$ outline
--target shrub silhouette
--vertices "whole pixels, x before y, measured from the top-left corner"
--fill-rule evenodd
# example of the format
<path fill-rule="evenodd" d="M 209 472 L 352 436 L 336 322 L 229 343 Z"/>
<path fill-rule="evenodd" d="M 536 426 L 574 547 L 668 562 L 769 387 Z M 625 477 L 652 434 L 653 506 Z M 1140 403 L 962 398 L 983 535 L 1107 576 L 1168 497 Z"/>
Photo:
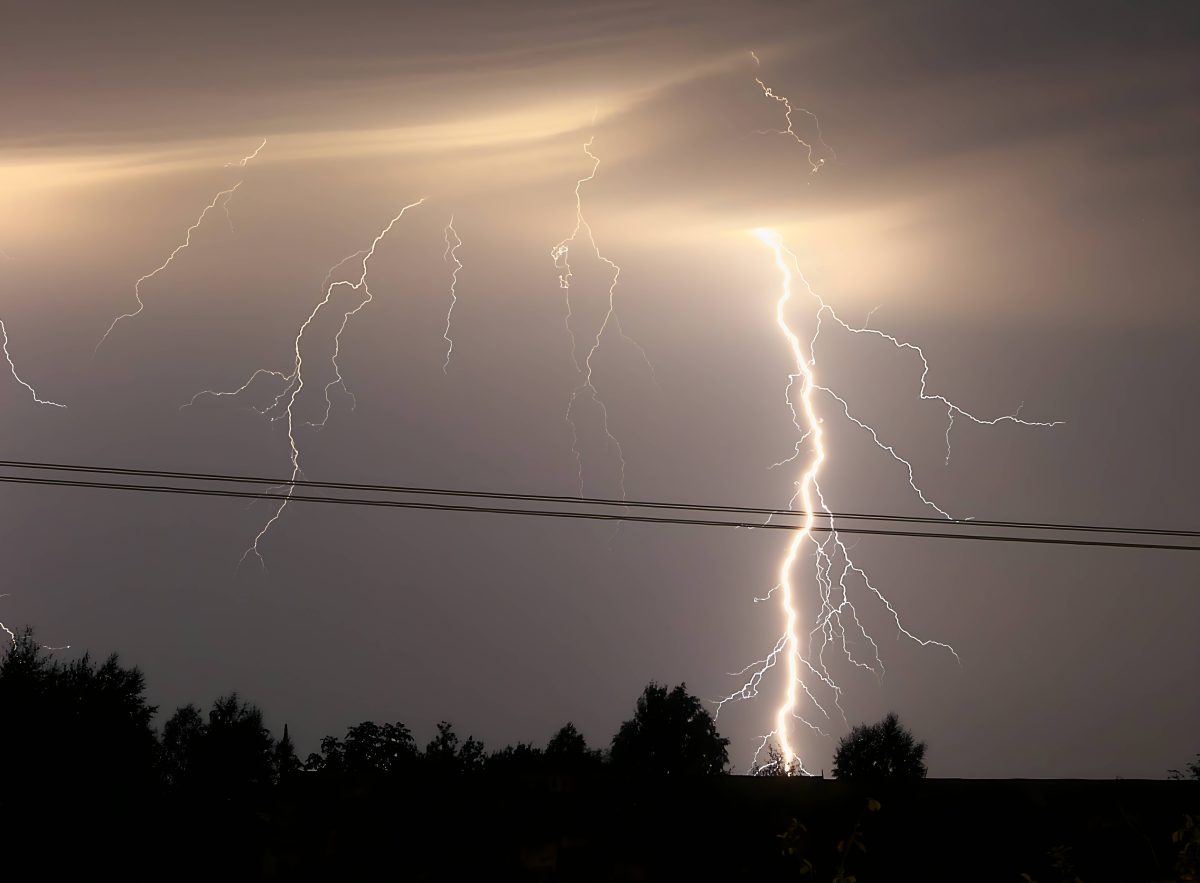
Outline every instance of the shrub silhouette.
<path fill-rule="evenodd" d="M 728 765 L 727 739 L 720 736 L 712 717 L 697 698 L 687 693 L 685 683 L 670 690 L 651 681 L 638 699 L 634 717 L 622 724 L 612 743 L 611 762 L 614 769 L 624 774 L 640 776 L 699 776 L 721 774 Z"/>
<path fill-rule="evenodd" d="M 235 692 L 215 700 L 206 722 L 196 707 L 190 704 L 177 709 L 164 726 L 162 741 L 162 765 L 165 779 L 174 786 L 205 793 L 213 798 L 231 800 L 265 788 L 274 782 L 275 742 L 263 724 L 262 713 L 257 707 L 242 701 Z"/>
<path fill-rule="evenodd" d="M 924 778 L 928 772 L 924 762 L 926 743 L 916 741 L 912 733 L 902 726 L 897 715 L 890 711 L 879 723 L 868 725 L 864 724 L 856 726 L 840 740 L 834 758 L 834 774 L 837 778 L 851 781 L 912 780 Z"/>
<path fill-rule="evenodd" d="M 453 775 L 477 772 L 483 768 L 485 757 L 483 743 L 470 736 L 463 742 L 454 732 L 452 724 L 442 720 L 437 726 L 437 735 L 427 745 L 424 756 L 425 765 L 434 774 Z"/>
<path fill-rule="evenodd" d="M 400 722 L 380 725 L 368 720 L 348 729 L 344 741 L 330 735 L 321 740 L 321 753 L 310 756 L 307 766 L 309 770 L 347 773 L 354 776 L 392 776 L 411 769 L 418 756 L 418 750 L 409 728 Z"/>

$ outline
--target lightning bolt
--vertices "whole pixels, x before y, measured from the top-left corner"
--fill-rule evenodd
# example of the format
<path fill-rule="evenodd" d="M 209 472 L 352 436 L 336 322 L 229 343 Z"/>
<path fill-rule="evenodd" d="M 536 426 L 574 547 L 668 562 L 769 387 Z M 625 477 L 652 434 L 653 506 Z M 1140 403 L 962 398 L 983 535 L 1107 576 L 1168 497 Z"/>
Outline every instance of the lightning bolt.
<path fill-rule="evenodd" d="M 341 337 L 351 318 L 356 315 L 374 299 L 368 283 L 369 262 L 381 242 L 410 209 L 417 207 L 426 200 L 422 198 L 402 208 L 373 239 L 369 247 L 349 255 L 330 268 L 325 280 L 324 295 L 301 324 L 293 342 L 293 365 L 289 372 L 261 368 L 254 371 L 246 381 L 235 389 L 226 391 L 202 390 L 181 407 L 186 408 L 205 396 L 222 397 L 239 395 L 247 390 L 260 378 L 272 377 L 283 385 L 268 407 L 256 410 L 273 421 L 281 419 L 286 421 L 291 467 L 290 481 L 302 478 L 301 450 L 297 437 L 297 428 L 304 426 L 318 429 L 324 426 L 329 417 L 331 408 L 330 390 L 339 385 L 353 401 L 353 396 L 346 387 L 339 363 Z M 302 346 L 306 334 L 320 313 L 330 305 L 336 290 L 347 288 L 347 294 L 359 294 L 358 301 L 344 310 L 334 337 L 330 360 L 334 376 L 323 388 L 325 410 L 321 421 L 299 422 L 296 415 L 296 402 L 306 384 Z M 280 504 L 260 529 L 239 562 L 243 564 L 248 556 L 254 555 L 265 570 L 265 562 L 258 546 L 283 514 L 294 492 L 294 484 L 285 488 Z M 357 280 L 334 280 L 335 273 L 352 260 L 360 262 Z"/>
<path fill-rule="evenodd" d="M 9 338 L 7 328 L 4 321 L 0 318 L 0 348 L 8 365 L 11 375 L 15 381 L 27 390 L 35 403 L 65 409 L 65 405 L 46 399 L 42 399 L 34 387 L 22 378 L 19 374 L 12 356 L 9 350 Z M 6 263 L 13 259 L 4 251 L 0 249 L 0 256 Z"/>
<path fill-rule="evenodd" d="M 717 703 L 717 715 L 726 704 L 758 696 L 763 679 L 782 662 L 785 679 L 783 697 L 776 710 L 772 730 L 764 736 L 754 756 L 754 763 L 773 740 L 778 744 L 780 759 L 788 771 L 806 772 L 792 739 L 793 720 L 823 735 L 821 727 L 800 710 L 805 698 L 821 720 L 833 720 L 832 708 L 847 723 L 841 700 L 843 691 L 831 672 L 825 654 L 841 655 L 850 664 L 882 678 L 885 670 L 877 643 L 860 621 L 852 596 L 856 587 L 885 609 L 899 635 L 924 647 L 938 647 L 961 660 L 952 645 L 913 634 L 903 623 L 898 611 L 862 568 L 855 563 L 820 486 L 821 468 L 828 456 L 824 442 L 824 419 L 818 412 L 817 397 L 833 403 L 834 412 L 869 435 L 875 445 L 903 468 L 908 484 L 921 503 L 949 520 L 952 516 L 928 496 L 916 481 L 913 465 L 882 438 L 874 428 L 853 414 L 847 401 L 826 384 L 817 381 L 816 347 L 826 318 L 854 336 L 865 335 L 884 341 L 901 352 L 915 353 L 922 367 L 917 401 L 938 403 L 947 412 L 947 463 L 950 451 L 950 432 L 957 416 L 988 427 L 1005 421 L 1029 427 L 1053 427 L 1063 421 L 1030 421 L 1013 414 L 984 419 L 928 389 L 929 362 L 921 348 L 884 332 L 848 324 L 811 287 L 800 270 L 797 256 L 787 248 L 775 230 L 761 229 L 754 232 L 771 251 L 782 282 L 774 320 L 788 347 L 794 366 L 785 388 L 785 400 L 799 438 L 792 457 L 775 465 L 795 462 L 805 450 L 809 452 L 788 507 L 803 514 L 803 522 L 791 535 L 777 573 L 778 582 L 761 602 L 777 594 L 784 631 L 768 655 L 732 676 L 749 676 L 741 688 Z M 802 626 L 794 576 L 804 548 L 812 544 L 818 609 L 809 626 Z M 815 304 L 812 336 L 804 342 L 787 320 L 797 279 Z M 827 520 L 830 531 L 819 540 L 811 529 L 817 516 Z M 861 657 L 853 647 L 861 642 L 870 652 Z M 817 694 L 829 697 L 824 703 Z"/>
<path fill-rule="evenodd" d="M 559 273 L 559 286 L 563 290 L 566 305 L 565 326 L 571 342 L 571 357 L 582 382 L 572 391 L 564 416 L 572 431 L 572 451 L 577 463 L 580 496 L 584 489 L 583 458 L 575 412 L 581 401 L 591 401 L 598 410 L 604 435 L 617 454 L 619 466 L 619 486 L 621 499 L 625 498 L 626 463 L 622 445 L 610 429 L 607 405 L 595 386 L 593 360 L 610 326 L 625 340 L 637 348 L 653 374 L 653 368 L 643 348 L 621 330 L 615 307 L 615 292 L 620 280 L 621 268 L 600 251 L 589 223 L 584 216 L 582 205 L 582 185 L 594 180 L 601 161 L 591 150 L 594 139 L 592 135 L 583 146 L 584 153 L 593 162 L 590 172 L 577 180 L 574 190 L 576 214 L 575 226 L 570 235 L 551 248 L 551 257 Z M 582 363 L 579 357 L 579 346 L 572 323 L 574 316 L 571 294 L 572 269 L 570 263 L 570 250 L 583 239 L 592 255 L 612 273 L 607 291 L 607 305 L 603 320 L 592 338 Z"/>
<path fill-rule="evenodd" d="M 0 319 L 0 338 L 2 338 L 2 350 L 13 378 L 27 390 L 35 403 L 60 408 L 66 408 L 65 405 L 40 397 L 35 388 L 22 378 L 19 374 L 9 350 L 9 339 L 7 329 L 4 322 Z"/>
<path fill-rule="evenodd" d="M 443 373 L 448 373 L 453 347 L 453 340 L 450 335 L 452 315 L 457 302 L 456 292 L 458 273 L 464 266 L 457 256 L 457 250 L 463 244 L 453 225 L 453 215 L 450 219 L 445 229 L 445 238 L 446 248 L 443 258 L 445 262 L 453 262 L 454 267 L 451 273 L 450 292 L 450 303 L 447 314 L 445 328 L 443 336 L 448 345 L 443 366 Z"/>
<path fill-rule="evenodd" d="M 757 130 L 756 134 L 764 135 L 771 134 L 787 137 L 793 140 L 805 149 L 807 159 L 812 173 L 816 172 L 826 163 L 823 157 L 815 158 L 815 146 L 803 138 L 795 131 L 792 115 L 796 110 L 811 119 L 817 134 L 817 140 L 821 146 L 832 158 L 836 159 L 836 155 L 832 149 L 824 140 L 819 120 L 815 114 L 803 108 L 794 108 L 787 97 L 777 93 L 760 78 L 755 76 L 755 81 L 765 97 L 780 103 L 785 107 L 786 128 Z M 751 50 L 750 55 L 757 67 L 761 65 L 760 60 L 755 52 Z"/>
<path fill-rule="evenodd" d="M 231 233 L 234 228 L 228 210 L 228 202 L 243 182 L 238 180 L 232 187 L 219 191 L 203 209 L 192 225 L 187 228 L 182 242 L 172 250 L 162 264 L 136 280 L 134 287 L 134 296 L 137 306 L 132 312 L 121 314 L 114 319 L 97 344 L 95 349 L 97 353 L 119 323 L 126 319 L 131 319 L 141 314 L 145 307 L 142 297 L 142 285 L 168 268 L 179 253 L 187 249 L 191 244 L 191 236 L 199 227 L 209 213 L 216 208 L 218 204 L 222 205 Z M 248 162 L 257 157 L 267 142 L 265 138 L 254 152 L 233 163 L 226 163 L 225 167 L 237 167 L 244 168 Z"/>

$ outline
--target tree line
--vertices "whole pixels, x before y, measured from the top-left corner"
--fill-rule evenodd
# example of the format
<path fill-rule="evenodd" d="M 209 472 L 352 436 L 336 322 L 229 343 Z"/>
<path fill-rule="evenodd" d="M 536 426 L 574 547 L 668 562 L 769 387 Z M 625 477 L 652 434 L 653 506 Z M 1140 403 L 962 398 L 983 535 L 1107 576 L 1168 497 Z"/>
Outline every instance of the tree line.
<path fill-rule="evenodd" d="M 40 793 L 105 787 L 119 781 L 122 794 L 158 786 L 236 801 L 302 774 L 364 778 L 451 777 L 488 773 L 522 775 L 588 775 L 604 770 L 628 776 L 687 777 L 717 775 L 729 770 L 728 739 L 720 735 L 710 714 L 683 683 L 672 688 L 651 682 L 638 698 L 633 716 L 622 724 L 606 750 L 593 749 L 570 721 L 541 746 L 519 743 L 490 753 L 474 736 L 461 737 L 449 721 L 440 722 L 432 739 L 421 747 L 405 723 L 365 721 L 321 740 L 319 749 L 301 760 L 286 726 L 277 740 L 265 725 L 261 709 L 232 692 L 217 699 L 206 712 L 191 703 L 174 710 L 158 732 L 152 724 L 158 709 L 147 700 L 145 676 L 137 667 L 125 667 L 115 654 L 99 663 L 86 654 L 70 662 L 60 662 L 27 630 L 17 635 L 0 662 L 0 703 L 5 723 L 0 729 L 0 757 L 23 759 L 6 779 L 20 794 L 25 788 Z"/>
<path fill-rule="evenodd" d="M 634 711 L 603 750 L 591 746 L 569 721 L 543 747 L 520 742 L 489 753 L 474 736 L 461 737 L 449 721 L 440 722 L 432 739 L 422 747 L 404 723 L 364 721 L 320 740 L 319 749 L 301 760 L 286 726 L 278 740 L 264 724 L 262 711 L 233 692 L 217 699 L 206 712 L 191 703 L 174 710 L 158 732 L 152 724 L 158 708 L 148 702 L 143 672 L 123 665 L 115 654 L 98 663 L 87 654 L 67 663 L 57 660 L 28 629 L 17 635 L 0 661 L 0 708 L 8 725 L 0 727 L 0 757 L 24 759 L 15 773 L 22 785 L 42 792 L 98 785 L 119 778 L 122 794 L 159 786 L 236 801 L 301 774 L 358 778 L 449 777 L 483 774 L 522 776 L 590 776 L 604 772 L 619 776 L 683 778 L 729 773 L 728 745 L 703 703 L 681 684 L 671 688 L 651 681 L 637 698 Z M 891 713 L 880 724 L 855 727 L 838 745 L 833 775 L 847 779 L 911 779 L 925 776 L 924 749 Z M 751 772 L 771 776 L 795 774 L 771 748 Z"/>

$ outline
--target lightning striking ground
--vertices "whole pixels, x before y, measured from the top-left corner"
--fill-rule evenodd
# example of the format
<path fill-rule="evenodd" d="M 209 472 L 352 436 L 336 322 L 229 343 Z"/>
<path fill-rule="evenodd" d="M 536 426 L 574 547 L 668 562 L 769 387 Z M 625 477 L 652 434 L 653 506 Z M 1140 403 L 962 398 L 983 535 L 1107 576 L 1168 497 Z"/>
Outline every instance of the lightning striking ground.
<path fill-rule="evenodd" d="M 349 255 L 330 268 L 324 283 L 324 295 L 301 324 L 293 342 L 294 361 L 290 372 L 261 368 L 254 371 L 246 381 L 237 388 L 228 391 L 202 390 L 182 407 L 188 407 L 204 396 L 222 397 L 237 396 L 245 392 L 260 378 L 272 377 L 281 383 L 282 388 L 267 407 L 256 410 L 273 421 L 285 420 L 289 447 L 291 468 L 290 480 L 295 481 L 303 475 L 300 446 L 297 437 L 298 427 L 322 428 L 329 418 L 331 409 L 330 390 L 339 385 L 353 401 L 353 396 L 346 387 L 339 363 L 341 336 L 350 320 L 375 298 L 368 286 L 369 263 L 380 243 L 409 210 L 420 205 L 426 200 L 422 198 L 402 208 L 373 239 L 369 247 Z M 343 310 L 341 320 L 334 335 L 330 362 L 334 378 L 323 387 L 325 406 L 322 420 L 301 422 L 297 421 L 296 402 L 306 384 L 302 346 L 306 334 L 320 313 L 330 305 L 336 290 L 347 288 L 349 293 L 359 295 L 358 302 Z M 284 512 L 294 492 L 295 485 L 288 485 L 284 490 L 279 505 L 259 530 L 242 556 L 242 563 L 252 554 L 265 569 L 265 561 L 258 547 Z M 356 281 L 334 279 L 335 273 L 350 261 L 359 261 L 359 271 Z"/>
<path fill-rule="evenodd" d="M 187 249 L 191 244 L 192 234 L 200 227 L 207 215 L 221 204 L 232 233 L 233 225 L 228 210 L 228 202 L 243 182 L 238 180 L 232 187 L 219 191 L 203 209 L 191 226 L 187 228 L 183 241 L 172 250 L 161 265 L 136 280 L 134 287 L 134 296 L 137 306 L 133 311 L 119 315 L 113 320 L 96 345 L 96 353 L 121 321 L 139 316 L 145 308 L 141 288 L 143 284 L 168 268 L 179 253 Z M 245 168 L 250 161 L 256 158 L 267 143 L 265 138 L 257 149 L 252 153 L 235 162 L 225 164 L 226 168 L 232 167 Z"/>
<path fill-rule="evenodd" d="M 444 231 L 445 237 L 446 249 L 443 256 L 443 260 L 454 264 L 451 274 L 451 279 L 449 288 L 450 300 L 443 337 L 447 344 L 447 348 L 442 372 L 447 374 L 453 349 L 453 340 L 450 334 L 453 311 L 457 303 L 457 289 L 458 273 L 464 266 L 457 256 L 457 249 L 462 246 L 462 241 L 453 225 L 454 219 L 452 215 Z"/>
<path fill-rule="evenodd" d="M 841 703 L 842 689 L 830 670 L 826 653 L 840 655 L 847 663 L 882 678 L 885 671 L 878 644 L 861 622 L 851 594 L 862 594 L 882 606 L 894 624 L 898 635 L 924 647 L 939 647 L 959 659 L 952 645 L 913 634 L 904 624 L 896 608 L 852 557 L 820 485 L 821 467 L 829 457 L 824 442 L 824 418 L 818 414 L 817 396 L 833 402 L 834 412 L 868 434 L 876 446 L 900 465 L 910 488 L 922 504 L 948 519 L 952 516 L 926 494 L 916 480 L 913 465 L 884 440 L 874 428 L 853 414 L 846 399 L 816 377 L 816 347 L 826 318 L 850 334 L 874 337 L 901 351 L 915 353 L 921 364 L 917 401 L 934 402 L 947 409 L 947 463 L 950 450 L 950 432 L 957 416 L 986 427 L 1008 422 L 1030 427 L 1053 427 L 1062 421 L 1030 421 L 1013 414 L 984 419 L 927 388 L 929 364 L 922 348 L 883 332 L 845 322 L 810 286 L 800 270 L 797 256 L 786 248 L 778 232 L 764 229 L 754 232 L 772 251 L 775 266 L 782 278 L 782 290 L 775 309 L 775 321 L 787 343 L 795 367 L 785 387 L 785 400 L 799 438 L 792 456 L 776 465 L 794 462 L 807 449 L 808 457 L 788 507 L 805 512 L 803 524 L 795 530 L 781 561 L 776 584 L 762 601 L 770 600 L 777 592 L 783 632 L 768 655 L 734 675 L 749 676 L 741 688 L 718 703 L 717 714 L 726 703 L 757 697 L 764 678 L 782 659 L 785 681 L 771 731 L 762 738 L 754 760 L 773 742 L 779 746 L 779 760 L 789 772 L 806 772 L 792 739 L 793 720 L 821 733 L 820 727 L 801 709 L 802 697 L 812 706 L 818 720 L 832 720 L 832 707 L 845 725 L 846 719 Z M 793 577 L 805 544 L 813 544 L 818 610 L 803 630 Z M 804 344 L 787 319 L 797 278 L 815 304 L 812 334 Z M 830 531 L 819 540 L 812 530 L 815 512 L 828 519 Z M 861 642 L 870 652 L 861 656 L 851 646 Z"/>

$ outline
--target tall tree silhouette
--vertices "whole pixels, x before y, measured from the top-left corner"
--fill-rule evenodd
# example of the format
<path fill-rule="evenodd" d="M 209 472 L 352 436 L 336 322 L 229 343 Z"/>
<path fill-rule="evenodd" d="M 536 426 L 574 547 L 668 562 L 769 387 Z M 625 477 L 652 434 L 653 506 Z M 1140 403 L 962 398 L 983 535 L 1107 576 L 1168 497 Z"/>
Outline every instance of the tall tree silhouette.
<path fill-rule="evenodd" d="M 545 752 L 548 756 L 563 757 L 579 757 L 586 756 L 591 753 L 583 736 L 576 728 L 572 722 L 568 722 L 549 740 Z"/>
<path fill-rule="evenodd" d="M 179 708 L 163 728 L 163 765 L 168 781 L 175 785 L 204 793 L 213 798 L 231 800 L 245 797 L 248 793 L 263 789 L 273 782 L 275 744 L 263 723 L 262 712 L 233 693 L 215 700 L 205 722 L 196 706 L 189 705 Z"/>
<path fill-rule="evenodd" d="M 697 698 L 687 693 L 685 683 L 670 690 L 651 681 L 638 699 L 634 717 L 622 724 L 612 743 L 611 760 L 614 769 L 627 774 L 643 776 L 691 776 L 712 775 L 724 772 L 728 762 L 727 748 L 729 740 L 720 736 L 712 717 Z"/>
<path fill-rule="evenodd" d="M 469 736 L 464 743 L 454 732 L 452 725 L 446 721 L 440 721 L 437 726 L 437 735 L 427 745 L 424 758 L 428 769 L 437 774 L 452 774 L 469 773 L 479 771 L 483 766 L 485 758 L 483 744 Z"/>
<path fill-rule="evenodd" d="M 837 778 L 854 781 L 897 780 L 911 780 L 925 778 L 927 770 L 924 760 L 927 745 L 916 740 L 912 733 L 901 725 L 898 716 L 890 711 L 878 724 L 854 726 L 839 742 L 835 755 L 833 773 Z"/>
<path fill-rule="evenodd" d="M 206 728 L 203 717 L 196 705 L 188 704 L 177 709 L 164 725 L 161 740 L 161 760 L 163 776 L 167 783 L 173 786 L 187 786 L 197 775 L 194 765 L 198 762 L 199 753 L 202 749 L 200 744 Z"/>
<path fill-rule="evenodd" d="M 566 783 L 596 774 L 602 766 L 602 753 L 589 747 L 584 736 L 578 731 L 572 722 L 568 722 L 551 737 L 543 754 L 544 764 L 548 772 L 556 776 L 560 786 L 566 787 Z"/>

